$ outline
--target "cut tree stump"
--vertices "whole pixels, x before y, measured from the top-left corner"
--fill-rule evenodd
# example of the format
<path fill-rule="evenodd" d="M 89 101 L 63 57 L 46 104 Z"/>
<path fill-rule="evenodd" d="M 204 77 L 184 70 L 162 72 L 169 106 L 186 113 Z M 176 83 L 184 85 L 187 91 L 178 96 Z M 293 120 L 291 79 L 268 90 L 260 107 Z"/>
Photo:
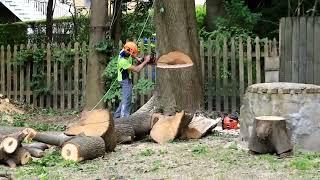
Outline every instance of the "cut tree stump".
<path fill-rule="evenodd" d="M 204 136 L 218 125 L 220 119 L 216 120 L 206 117 L 202 115 L 195 114 L 187 128 L 186 131 L 183 132 L 181 136 L 181 139 L 199 139 Z"/>
<path fill-rule="evenodd" d="M 105 152 L 105 144 L 104 140 L 100 137 L 99 137 L 78 136 L 70 140 L 63 145 L 61 153 L 62 157 L 67 160 L 72 160 L 78 162 L 86 160 L 88 160 L 104 156 Z"/>
<path fill-rule="evenodd" d="M 292 153 L 292 148 L 291 139 L 287 130 L 285 118 L 277 116 L 262 116 L 256 117 L 253 124 L 252 133 L 249 140 L 249 146 L 248 146 L 250 153 L 254 154 L 277 153 L 280 157 L 284 157 Z"/>
<path fill-rule="evenodd" d="M 184 112 L 185 111 L 181 111 L 183 112 L 177 113 L 173 116 L 164 116 L 162 115 L 158 116 L 159 121 L 158 119 L 157 121 L 153 127 L 150 133 L 151 138 L 155 141 L 160 144 L 163 144 L 173 140 L 179 136 L 180 136 L 181 132 L 182 132 L 186 129 L 192 118 L 187 117 Z"/>
<path fill-rule="evenodd" d="M 66 135 L 73 136 L 83 134 L 86 136 L 98 136 L 103 138 L 105 142 L 106 151 L 109 152 L 114 150 L 116 146 L 117 142 L 114 129 L 114 122 L 112 116 L 110 112 L 106 110 L 100 109 L 101 110 L 85 111 L 82 113 L 80 122 L 77 123 L 71 126 L 64 132 Z"/>

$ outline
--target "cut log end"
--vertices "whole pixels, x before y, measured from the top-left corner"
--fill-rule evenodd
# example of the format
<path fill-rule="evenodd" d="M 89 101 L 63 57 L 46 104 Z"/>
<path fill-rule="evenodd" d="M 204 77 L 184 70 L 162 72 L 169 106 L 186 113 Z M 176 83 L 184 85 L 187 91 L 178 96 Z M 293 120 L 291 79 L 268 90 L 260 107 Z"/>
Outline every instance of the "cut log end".
<path fill-rule="evenodd" d="M 160 65 L 185 65 L 187 64 L 192 66 L 193 63 L 190 57 L 187 55 L 181 52 L 177 51 L 172 51 L 167 54 L 163 55 L 158 59 L 157 64 Z"/>
<path fill-rule="evenodd" d="M 109 129 L 110 123 L 109 121 L 113 119 L 112 118 L 110 112 L 105 110 L 99 109 L 100 110 L 95 110 L 88 112 L 89 111 L 85 111 L 81 114 L 81 118 L 80 122 L 75 124 L 68 128 L 65 132 L 66 135 L 78 135 L 82 133 L 83 133 L 87 136 L 102 136 Z"/>
<path fill-rule="evenodd" d="M 78 162 L 83 160 L 84 159 L 80 157 L 79 149 L 78 148 L 75 144 L 69 144 L 71 143 L 67 144 L 62 148 L 61 154 L 62 156 L 65 160 L 72 160 Z"/>
<path fill-rule="evenodd" d="M 173 140 L 178 137 L 180 136 L 181 132 L 183 132 L 187 127 L 191 120 L 185 116 L 185 114 L 183 110 L 182 112 L 178 113 L 177 112 L 175 116 L 159 116 L 158 115 L 159 119 L 155 124 L 152 129 L 150 133 L 151 138 L 155 141 L 160 144 L 163 144 Z"/>
<path fill-rule="evenodd" d="M 9 154 L 13 153 L 17 148 L 19 144 L 17 139 L 16 139 L 12 137 L 7 137 L 3 139 L 1 143 L 1 147 L 2 146 L 4 151 Z"/>

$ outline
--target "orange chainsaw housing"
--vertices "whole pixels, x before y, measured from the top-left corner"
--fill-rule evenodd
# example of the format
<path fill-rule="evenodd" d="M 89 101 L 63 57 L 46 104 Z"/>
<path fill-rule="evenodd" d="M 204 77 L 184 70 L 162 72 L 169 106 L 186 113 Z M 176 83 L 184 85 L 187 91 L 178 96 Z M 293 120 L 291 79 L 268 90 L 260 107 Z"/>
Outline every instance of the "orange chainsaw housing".
<path fill-rule="evenodd" d="M 227 116 L 223 119 L 223 129 L 239 129 L 239 121 L 237 120 L 232 119 Z"/>

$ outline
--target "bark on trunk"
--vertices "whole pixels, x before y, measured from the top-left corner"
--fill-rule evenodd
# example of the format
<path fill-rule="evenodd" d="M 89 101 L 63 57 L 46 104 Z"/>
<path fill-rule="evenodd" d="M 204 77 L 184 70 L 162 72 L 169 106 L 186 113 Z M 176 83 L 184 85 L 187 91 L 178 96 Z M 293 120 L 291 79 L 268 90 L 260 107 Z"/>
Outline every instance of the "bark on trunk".
<path fill-rule="evenodd" d="M 35 142 L 33 143 L 27 144 L 23 144 L 23 147 L 28 148 L 34 148 L 39 149 L 43 151 L 49 148 L 47 144 L 39 142 Z"/>
<path fill-rule="evenodd" d="M 127 124 L 116 124 L 115 127 L 115 132 L 117 139 L 117 143 L 121 144 L 124 143 L 129 143 L 133 142 L 135 135 L 134 130 L 131 125 Z"/>
<path fill-rule="evenodd" d="M 255 153 L 276 153 L 280 155 L 287 152 L 292 150 L 291 138 L 289 137 L 289 133 L 287 132 L 286 123 L 285 119 L 278 117 L 271 116 L 268 116 L 264 117 L 257 117 L 254 122 L 253 124 L 252 133 L 249 142 L 249 150 Z"/>
<path fill-rule="evenodd" d="M 61 147 L 63 144 L 65 142 L 71 139 L 72 137 L 73 136 L 68 136 L 64 134 L 61 132 L 40 132 L 42 133 L 37 133 L 37 134 L 33 140 L 47 144 Z"/>
<path fill-rule="evenodd" d="M 68 160 L 72 160 L 78 162 L 85 160 L 88 160 L 103 156 L 105 153 L 105 145 L 104 140 L 100 137 L 94 137 L 80 136 L 72 139 L 64 144 L 62 148 L 61 154 L 64 159 Z"/>
<path fill-rule="evenodd" d="M 54 5 L 54 0 L 48 0 L 47 8 L 46 21 L 46 31 L 47 43 L 50 43 L 52 41 L 53 33 L 53 19 L 54 7 L 53 9 Z"/>
<path fill-rule="evenodd" d="M 104 39 L 106 34 L 107 15 L 108 11 L 107 5 L 107 1 L 101 0 L 92 0 L 91 4 L 90 17 L 90 40 L 89 44 L 90 50 L 89 54 L 87 78 L 88 80 L 86 87 L 85 105 L 85 109 L 90 110 L 96 105 L 103 96 L 105 92 L 105 88 L 104 87 L 105 83 L 102 77 L 102 72 L 103 74 L 104 67 L 102 63 L 106 58 L 105 54 L 98 53 L 94 48 L 96 44 Z M 104 108 L 104 103 L 100 103 L 97 107 L 99 109 Z"/>
<path fill-rule="evenodd" d="M 176 0 L 174 1 L 158 0 L 155 3 L 155 19 L 157 39 L 161 39 L 157 43 L 158 52 L 160 57 L 161 56 L 173 51 L 179 51 L 189 56 L 193 63 L 193 65 L 189 67 L 179 68 L 161 68 L 157 67 L 157 77 L 156 92 L 159 95 L 160 105 L 165 108 L 164 113 L 175 114 L 173 107 L 177 107 L 180 110 L 184 110 L 194 112 L 202 107 L 203 103 L 203 91 L 201 75 L 199 46 L 199 42 L 196 25 L 195 14 L 195 5 L 193 0 Z M 179 94 L 173 91 L 180 91 Z M 177 85 L 181 85 L 178 89 Z M 177 80 L 173 78 L 179 78 Z M 166 101 L 170 100 L 169 103 Z"/>
<path fill-rule="evenodd" d="M 206 22 L 207 28 L 209 31 L 213 31 L 215 29 L 215 25 L 217 17 L 219 17 L 224 16 L 226 12 L 225 11 L 224 0 L 207 0 L 206 3 L 206 14 L 207 12 L 206 18 Z"/>
<path fill-rule="evenodd" d="M 112 23 L 113 23 L 111 31 L 111 37 L 114 41 L 116 45 L 119 42 L 121 34 L 121 24 L 120 24 L 122 16 L 122 3 L 121 5 L 122 0 L 115 0 L 114 9 L 114 19 Z"/>
<path fill-rule="evenodd" d="M 121 118 L 115 119 L 115 124 L 127 124 L 131 126 L 133 128 L 136 138 L 139 138 L 144 137 L 149 134 L 149 133 L 151 129 L 154 124 L 152 117 L 153 112 L 157 111 L 156 106 L 158 105 L 158 101 L 156 96 L 152 96 L 150 100 L 137 111 L 128 117 L 126 118 Z"/>
<path fill-rule="evenodd" d="M 81 121 L 75 124 L 68 128 L 65 132 L 66 135 L 73 135 L 73 136 L 82 134 L 82 133 L 87 136 L 96 136 L 104 138 L 106 150 L 108 152 L 113 151 L 116 146 L 117 142 L 117 141 L 114 129 L 114 122 L 111 114 L 109 111 L 100 109 L 101 110 L 95 110 L 87 112 L 86 111 L 82 113 L 81 117 L 82 117 Z"/>
<path fill-rule="evenodd" d="M 40 158 L 44 156 L 44 151 L 40 149 L 36 148 L 23 146 L 23 148 L 27 150 L 30 154 L 32 157 Z"/>

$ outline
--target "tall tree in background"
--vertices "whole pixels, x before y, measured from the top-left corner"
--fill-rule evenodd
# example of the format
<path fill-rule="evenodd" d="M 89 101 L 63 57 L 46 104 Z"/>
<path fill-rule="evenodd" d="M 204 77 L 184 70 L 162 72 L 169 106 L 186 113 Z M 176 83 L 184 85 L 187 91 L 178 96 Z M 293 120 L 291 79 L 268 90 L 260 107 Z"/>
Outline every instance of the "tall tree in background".
<path fill-rule="evenodd" d="M 160 56 L 173 51 L 179 51 L 184 53 L 190 57 L 193 62 L 192 66 L 179 67 L 169 66 L 166 68 L 157 67 L 157 86 L 156 91 L 159 98 L 159 104 L 164 111 L 183 110 L 193 112 L 201 108 L 203 104 L 203 88 L 200 63 L 199 42 L 196 24 L 195 5 L 194 0 L 176 0 L 172 1 L 164 0 L 156 0 L 154 6 L 154 19 L 156 26 L 157 46 L 157 50 Z"/>
<path fill-rule="evenodd" d="M 107 6 L 107 0 L 92 0 L 91 4 L 90 15 L 90 29 L 89 56 L 88 61 L 87 80 L 85 101 L 85 109 L 90 110 L 96 105 L 103 96 L 105 91 L 104 87 L 105 83 L 102 77 L 103 70 L 105 68 L 102 63 L 107 57 L 103 54 L 97 52 L 94 47 L 96 44 L 104 39 L 106 35 L 106 29 L 108 9 Z M 105 104 L 101 103 L 96 108 L 103 108 Z"/>
<path fill-rule="evenodd" d="M 52 41 L 53 33 L 53 21 L 54 5 L 54 0 L 48 0 L 47 8 L 46 19 L 46 38 L 47 36 L 46 42 L 49 43 Z"/>
<path fill-rule="evenodd" d="M 207 14 L 206 19 L 207 30 L 212 31 L 214 30 L 215 26 L 215 22 L 216 18 L 220 16 L 220 17 L 225 15 L 226 11 L 225 12 L 224 1 L 226 0 L 207 0 L 206 3 L 206 10 Z"/>

